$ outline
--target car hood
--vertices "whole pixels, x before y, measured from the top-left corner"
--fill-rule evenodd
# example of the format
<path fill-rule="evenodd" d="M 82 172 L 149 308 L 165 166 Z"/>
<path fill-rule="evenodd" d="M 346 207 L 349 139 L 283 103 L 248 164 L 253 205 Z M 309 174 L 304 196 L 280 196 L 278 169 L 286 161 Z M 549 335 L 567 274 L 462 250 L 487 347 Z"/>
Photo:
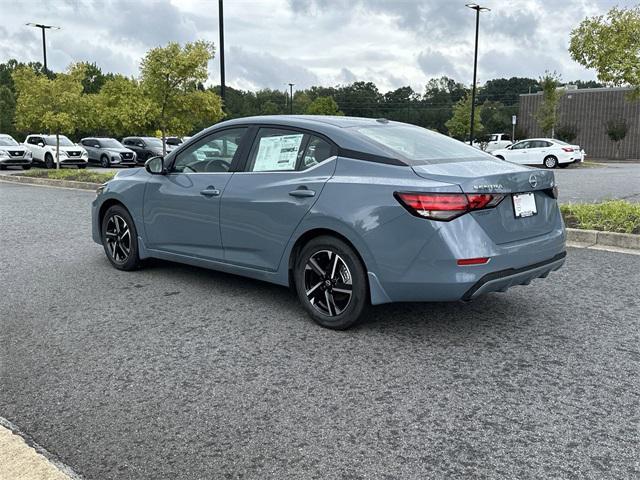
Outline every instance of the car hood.
<path fill-rule="evenodd" d="M 24 146 L 20 145 L 12 146 L 6 146 L 0 145 L 0 150 L 5 151 L 17 151 L 24 152 L 27 150 Z"/>
<path fill-rule="evenodd" d="M 111 148 L 103 148 L 99 150 L 111 153 L 132 153 L 133 151 L 127 148 L 123 147 L 115 147 Z"/>
<path fill-rule="evenodd" d="M 497 193 L 523 192 L 552 188 L 555 184 L 555 179 L 552 172 L 528 167 L 489 157 L 485 160 L 477 160 L 416 166 L 413 167 L 414 172 L 421 177 L 438 181 L 459 185 L 464 192 Z"/>
<path fill-rule="evenodd" d="M 72 145 L 74 146 L 60 146 L 60 151 L 68 152 L 69 151 L 80 151 L 84 152 L 84 148 L 76 145 Z M 55 149 L 55 145 L 52 146 L 52 148 Z"/>

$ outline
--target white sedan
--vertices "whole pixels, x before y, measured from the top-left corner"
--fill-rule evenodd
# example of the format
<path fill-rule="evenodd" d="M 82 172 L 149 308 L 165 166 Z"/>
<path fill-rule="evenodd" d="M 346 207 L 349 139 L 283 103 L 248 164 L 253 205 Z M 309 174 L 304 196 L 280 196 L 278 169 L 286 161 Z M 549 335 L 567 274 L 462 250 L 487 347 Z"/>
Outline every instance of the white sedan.
<path fill-rule="evenodd" d="M 579 146 L 569 144 L 555 139 L 543 138 L 520 141 L 506 148 L 493 151 L 492 154 L 501 159 L 514 163 L 529 165 L 542 165 L 548 168 L 554 168 L 559 167 L 564 168 L 573 163 L 584 161 L 584 153 Z"/>

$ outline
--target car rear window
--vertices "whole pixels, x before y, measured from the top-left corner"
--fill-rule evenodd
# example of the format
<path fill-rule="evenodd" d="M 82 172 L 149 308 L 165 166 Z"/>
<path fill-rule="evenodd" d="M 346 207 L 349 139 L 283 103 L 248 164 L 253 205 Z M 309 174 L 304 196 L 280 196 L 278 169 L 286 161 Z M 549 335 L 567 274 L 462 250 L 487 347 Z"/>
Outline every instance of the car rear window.
<path fill-rule="evenodd" d="M 400 124 L 388 124 L 371 126 L 353 127 L 357 132 L 373 142 L 391 152 L 410 165 L 419 165 L 441 163 L 446 163 L 493 159 L 494 157 L 464 143 L 441 134 L 419 127 Z"/>

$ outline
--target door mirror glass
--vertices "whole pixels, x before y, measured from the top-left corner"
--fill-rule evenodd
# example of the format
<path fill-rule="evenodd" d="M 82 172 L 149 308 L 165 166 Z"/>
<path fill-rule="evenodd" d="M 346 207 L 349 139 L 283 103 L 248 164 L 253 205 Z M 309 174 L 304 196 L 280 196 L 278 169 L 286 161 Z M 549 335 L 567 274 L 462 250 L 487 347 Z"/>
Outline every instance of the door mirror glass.
<path fill-rule="evenodd" d="M 145 169 L 151 174 L 162 174 L 166 173 L 164 167 L 163 157 L 159 156 L 151 158 L 145 162 Z"/>
<path fill-rule="evenodd" d="M 46 145 L 42 142 L 39 142 L 37 145 L 42 148 L 43 147 Z"/>
<path fill-rule="evenodd" d="M 138 142 L 135 144 L 139 147 L 143 147 L 142 148 L 144 147 L 144 143 L 140 142 Z"/>

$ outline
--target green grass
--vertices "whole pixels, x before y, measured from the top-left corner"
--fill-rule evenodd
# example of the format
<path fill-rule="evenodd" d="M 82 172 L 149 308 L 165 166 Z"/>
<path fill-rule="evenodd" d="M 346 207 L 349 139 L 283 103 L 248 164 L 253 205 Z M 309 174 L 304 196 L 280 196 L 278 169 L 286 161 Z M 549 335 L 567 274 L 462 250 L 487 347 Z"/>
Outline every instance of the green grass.
<path fill-rule="evenodd" d="M 640 234 L 640 204 L 636 204 L 621 200 L 616 200 L 595 204 L 575 204 L 561 205 L 561 210 L 567 227 L 574 228 L 624 233 Z"/>
<path fill-rule="evenodd" d="M 23 173 L 20 175 L 31 177 L 55 179 L 56 180 L 67 180 L 91 183 L 98 183 L 100 184 L 110 180 L 115 176 L 115 173 L 104 173 L 82 170 L 73 168 L 75 169 L 44 170 L 42 169 L 31 170 Z"/>

